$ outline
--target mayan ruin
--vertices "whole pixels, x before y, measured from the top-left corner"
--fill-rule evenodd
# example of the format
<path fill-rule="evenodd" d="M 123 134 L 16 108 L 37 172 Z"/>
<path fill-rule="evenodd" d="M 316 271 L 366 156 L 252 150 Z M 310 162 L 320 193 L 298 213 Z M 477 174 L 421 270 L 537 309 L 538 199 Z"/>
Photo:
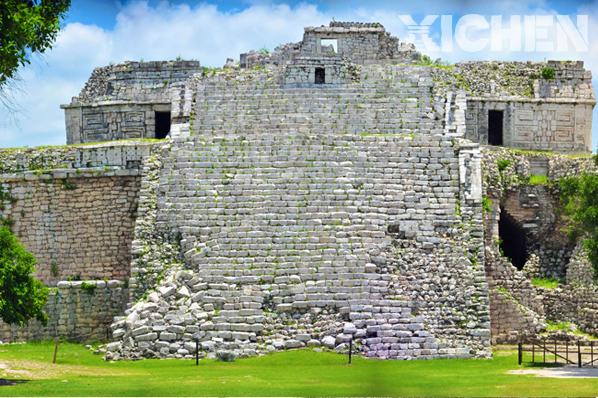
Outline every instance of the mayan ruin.
<path fill-rule="evenodd" d="M 566 222 L 557 190 L 548 182 L 586 172 L 598 173 L 592 154 L 592 114 L 596 101 L 591 72 L 579 61 L 512 62 L 474 61 L 451 64 L 432 60 L 411 44 L 391 35 L 380 23 L 332 22 L 325 26 L 305 27 L 301 42 L 282 44 L 272 51 L 252 50 L 230 58 L 222 68 L 203 67 L 200 60 L 134 61 L 97 67 L 79 93 L 63 105 L 67 146 L 0 149 L 0 217 L 10 220 L 15 235 L 38 260 L 36 276 L 51 288 L 46 327 L 33 320 L 25 327 L 0 323 L 1 342 L 45 340 L 59 337 L 80 342 L 105 341 L 105 359 L 194 358 L 197 341 L 201 357 L 250 357 L 281 350 L 315 346 L 345 353 L 350 342 L 360 356 L 384 359 L 489 358 L 494 344 L 515 343 L 526 337 L 549 333 L 547 322 L 568 322 L 584 333 L 598 335 L 598 292 L 591 263 L 579 239 L 570 239 L 564 230 Z M 537 279 L 558 280 L 557 288 L 538 287 Z"/>

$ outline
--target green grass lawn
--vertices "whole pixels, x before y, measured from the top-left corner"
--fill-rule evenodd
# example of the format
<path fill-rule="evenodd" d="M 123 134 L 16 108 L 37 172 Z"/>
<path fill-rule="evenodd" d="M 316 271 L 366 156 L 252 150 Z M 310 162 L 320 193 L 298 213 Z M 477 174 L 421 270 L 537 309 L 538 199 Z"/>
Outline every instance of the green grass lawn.
<path fill-rule="evenodd" d="M 308 350 L 287 351 L 266 356 L 239 360 L 231 363 L 203 360 L 197 368 L 193 360 L 153 360 L 106 362 L 80 345 L 63 343 L 59 348 L 58 365 L 51 364 L 53 347 L 51 343 L 0 345 L 0 378 L 30 380 L 25 383 L 9 386 L 0 386 L 0 395 L 5 396 L 148 396 L 200 395 L 209 396 L 304 396 L 308 395 L 345 396 L 576 396 L 594 396 L 598 394 L 598 379 L 554 379 L 523 375 L 509 375 L 506 371 L 518 368 L 515 351 L 496 351 L 493 360 L 382 361 L 354 357 L 353 365 L 347 365 L 345 356 L 329 352 L 319 353 Z"/>

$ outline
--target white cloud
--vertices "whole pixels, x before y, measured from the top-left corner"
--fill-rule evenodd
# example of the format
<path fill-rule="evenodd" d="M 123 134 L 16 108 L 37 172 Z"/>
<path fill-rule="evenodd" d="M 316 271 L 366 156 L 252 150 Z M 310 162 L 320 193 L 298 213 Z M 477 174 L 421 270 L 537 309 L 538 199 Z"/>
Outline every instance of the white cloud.
<path fill-rule="evenodd" d="M 119 11 L 113 28 L 109 31 L 93 25 L 71 23 L 63 28 L 52 51 L 34 60 L 33 64 L 21 70 L 22 92 L 14 94 L 16 104 L 23 110 L 17 115 L 18 125 L 10 121 L 14 118 L 5 110 L 0 110 L 0 146 L 59 144 L 65 142 L 64 115 L 58 104 L 69 102 L 71 97 L 78 94 L 94 67 L 131 60 L 153 60 L 181 58 L 200 60 L 203 66 L 222 66 L 227 57 L 237 58 L 240 52 L 265 47 L 271 49 L 280 44 L 301 39 L 304 27 L 325 24 L 334 17 L 338 20 L 380 21 L 392 34 L 406 38 L 406 28 L 398 19 L 399 14 L 449 13 L 454 15 L 476 12 L 486 15 L 501 14 L 551 13 L 550 7 L 543 0 L 511 1 L 499 5 L 484 2 L 483 8 L 468 1 L 452 0 L 439 2 L 412 2 L 407 7 L 403 4 L 379 4 L 374 1 L 368 8 L 340 6 L 324 12 L 316 6 L 307 4 L 293 6 L 256 2 L 243 9 L 225 12 L 213 5 L 203 4 L 194 7 L 184 4 L 171 4 L 165 1 L 151 7 L 144 1 L 129 3 Z M 469 53 L 455 51 L 450 54 L 432 54 L 451 61 L 467 59 L 542 59 L 543 55 L 526 53 Z M 598 41 L 591 41 L 592 49 L 589 54 L 580 54 L 598 78 Z M 598 26 L 598 11 L 589 6 L 585 11 L 592 15 L 591 28 L 595 30 Z M 598 37 L 595 31 L 589 37 Z M 571 56 L 565 53 L 561 58 Z"/>

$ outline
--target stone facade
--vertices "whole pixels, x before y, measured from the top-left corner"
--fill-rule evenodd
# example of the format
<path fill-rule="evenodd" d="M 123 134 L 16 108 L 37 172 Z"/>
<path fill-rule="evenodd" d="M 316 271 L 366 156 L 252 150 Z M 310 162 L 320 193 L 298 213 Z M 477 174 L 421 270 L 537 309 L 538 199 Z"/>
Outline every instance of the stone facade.
<path fill-rule="evenodd" d="M 0 151 L 0 163 L 3 199 L 0 216 L 10 221 L 12 229 L 27 249 L 35 255 L 38 261 L 36 276 L 51 286 L 64 279 L 125 279 L 129 277 L 130 263 L 130 250 L 136 214 L 139 191 L 139 167 L 151 144 L 130 144 L 81 147 L 50 148 L 39 151 L 29 149 Z"/>
<path fill-rule="evenodd" d="M 429 62 L 411 46 L 388 34 L 380 24 L 332 23 L 328 26 L 306 28 L 302 42 L 283 45 L 273 51 L 242 54 L 239 64 L 229 59 L 224 69 L 203 69 L 193 61 L 130 63 L 96 69 L 83 91 L 65 108 L 68 142 L 155 137 L 168 112 L 168 140 L 153 143 L 123 142 L 114 144 L 0 152 L 2 216 L 13 221 L 13 230 L 39 259 L 38 276 L 59 288 L 48 305 L 52 325 L 40 332 L 2 329 L 6 339 L 41 338 L 56 334 L 80 340 L 106 336 L 107 314 L 115 315 L 107 358 L 191 357 L 197 339 L 203 355 L 249 356 L 280 349 L 321 346 L 344 352 L 350 339 L 364 356 L 397 359 L 489 356 L 491 342 L 512 342 L 543 330 L 546 319 L 566 319 L 560 314 L 575 305 L 586 308 L 568 318 L 592 328 L 593 300 L 587 305 L 566 297 L 557 305 L 559 292 L 545 294 L 531 283 L 534 275 L 572 281 L 566 293 L 575 296 L 573 284 L 592 290 L 583 253 L 563 235 L 564 220 L 558 215 L 558 194 L 553 187 L 529 183 L 530 176 L 544 175 L 551 180 L 596 169 L 587 159 L 479 146 L 496 138 L 496 115 L 500 115 L 500 145 L 567 152 L 589 152 L 592 108 L 595 102 L 590 73 L 574 62 L 522 63 L 471 62 L 448 66 Z M 528 243 L 523 271 L 501 253 L 500 224 L 507 216 Z M 60 280 L 75 277 L 124 280 L 94 287 Z M 554 77 L 541 77 L 546 67 L 554 72 Z M 105 308 L 96 311 L 94 293 Z"/>
<path fill-rule="evenodd" d="M 595 97 L 591 81 L 591 72 L 584 69 L 582 61 L 570 62 L 548 61 L 547 63 L 489 62 L 474 62 L 457 64 L 456 68 L 468 86 L 469 92 L 467 110 L 467 138 L 483 144 L 492 144 L 525 149 L 553 150 L 564 152 L 592 152 L 591 143 L 592 111 L 595 104 Z M 499 111 L 498 117 L 502 118 L 500 144 L 494 143 L 489 135 L 490 122 L 488 114 L 492 111 Z M 544 67 L 554 71 L 554 78 L 541 78 Z"/>
<path fill-rule="evenodd" d="M 167 133 L 170 125 L 171 104 L 188 77 L 203 70 L 198 61 L 161 61 L 159 62 L 130 62 L 95 69 L 79 96 L 73 98 L 70 104 L 61 106 L 65 111 L 67 143 L 77 143 L 142 138 L 161 138 L 157 118 L 161 116 L 168 119 L 165 127 Z"/>

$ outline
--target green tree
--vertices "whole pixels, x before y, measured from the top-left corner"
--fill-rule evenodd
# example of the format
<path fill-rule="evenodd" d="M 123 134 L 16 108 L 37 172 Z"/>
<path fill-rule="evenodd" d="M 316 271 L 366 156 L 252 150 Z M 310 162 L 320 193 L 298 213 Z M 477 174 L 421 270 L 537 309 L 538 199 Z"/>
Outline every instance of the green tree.
<path fill-rule="evenodd" d="M 38 280 L 31 276 L 35 268 L 36 260 L 34 256 L 26 250 L 7 226 L 0 226 L 0 318 L 7 323 L 23 325 L 31 318 L 35 318 L 46 324 L 47 316 L 42 309 L 48 298 L 48 289 Z"/>
<path fill-rule="evenodd" d="M 29 63 L 31 54 L 36 53 L 42 53 L 52 46 L 60 27 L 60 21 L 70 6 L 70 0 L 0 0 L 0 87 L 6 84 L 6 82 L 15 77 L 16 72 L 19 67 Z"/>
<path fill-rule="evenodd" d="M 570 224 L 570 235 L 574 238 L 582 237 L 584 247 L 593 266 L 595 276 L 598 276 L 598 174 L 589 174 L 585 173 L 578 176 L 565 178 L 561 180 L 559 184 L 562 201 L 564 205 L 565 213 L 569 216 Z"/>

